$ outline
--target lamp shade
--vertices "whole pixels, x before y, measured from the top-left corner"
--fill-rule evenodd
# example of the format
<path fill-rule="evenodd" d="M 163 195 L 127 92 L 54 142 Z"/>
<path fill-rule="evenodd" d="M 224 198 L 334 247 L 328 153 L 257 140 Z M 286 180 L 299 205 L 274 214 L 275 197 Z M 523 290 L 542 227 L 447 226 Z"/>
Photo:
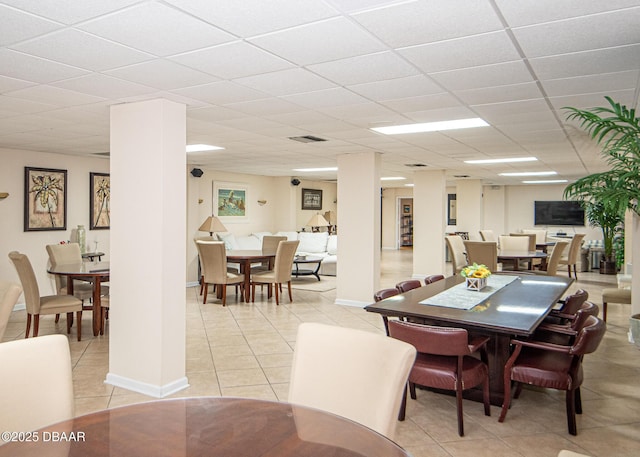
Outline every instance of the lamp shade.
<path fill-rule="evenodd" d="M 328 221 L 329 225 L 336 225 L 337 223 L 337 215 L 335 211 L 329 210 L 324 213 L 324 218 Z"/>
<path fill-rule="evenodd" d="M 321 215 L 320 214 L 316 214 L 308 221 L 306 225 L 309 226 L 313 227 L 322 226 L 326 226 L 330 225 L 325 218 Z"/>
<path fill-rule="evenodd" d="M 219 232 L 226 232 L 227 230 L 226 228 L 218 218 L 214 216 L 209 216 L 199 228 L 199 231 L 210 232 L 208 233 Z"/>

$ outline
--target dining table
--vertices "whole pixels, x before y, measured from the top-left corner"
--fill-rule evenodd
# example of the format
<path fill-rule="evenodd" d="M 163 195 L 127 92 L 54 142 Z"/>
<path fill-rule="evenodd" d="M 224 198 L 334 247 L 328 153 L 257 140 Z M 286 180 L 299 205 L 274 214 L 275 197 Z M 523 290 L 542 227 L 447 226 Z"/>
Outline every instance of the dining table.
<path fill-rule="evenodd" d="M 503 262 L 507 261 L 513 264 L 514 271 L 520 270 L 520 261 L 527 261 L 530 269 L 532 268 L 532 260 L 537 259 L 542 260 L 543 264 L 546 261 L 547 253 L 542 251 L 535 251 L 503 250 L 499 250 L 497 256 L 498 262 Z"/>
<path fill-rule="evenodd" d="M 15 434 L 2 434 L 5 444 L 0 445 L 0 457 L 198 457 L 245 457 L 249 456 L 278 457 L 310 456 L 317 457 L 410 457 L 408 453 L 391 440 L 363 425 L 330 413 L 288 403 L 244 398 L 222 397 L 193 397 L 140 403 L 96 412 L 52 425 L 31 433 Z"/>
<path fill-rule="evenodd" d="M 84 280 L 89 281 L 93 284 L 92 293 L 92 319 L 93 335 L 98 336 L 102 330 L 101 307 L 101 282 L 109 281 L 110 273 L 110 266 L 109 262 L 76 262 L 78 263 L 59 264 L 49 266 L 48 273 L 67 277 L 67 294 L 74 295 L 73 280 Z"/>
<path fill-rule="evenodd" d="M 388 298 L 366 306 L 364 310 L 390 317 L 396 317 L 424 324 L 468 329 L 470 335 L 489 336 L 488 350 L 491 402 L 495 405 L 501 405 L 504 393 L 503 369 L 510 354 L 510 340 L 515 337 L 527 337 L 533 334 L 538 326 L 566 292 L 573 282 L 572 278 L 555 276 L 519 275 L 515 272 L 504 272 L 504 274 L 493 274 L 488 279 L 488 285 L 480 291 L 465 290 L 465 278 L 459 275 L 448 277 L 442 280 Z M 478 398 L 478 392 L 468 392 L 471 398 Z"/>
<path fill-rule="evenodd" d="M 250 281 L 251 265 L 256 263 L 265 261 L 272 265 L 275 258 L 276 252 L 275 250 L 265 250 L 260 249 L 256 250 L 227 250 L 226 253 L 227 263 L 238 263 L 240 268 L 240 273 L 244 275 L 244 297 L 247 304 L 250 300 Z"/>

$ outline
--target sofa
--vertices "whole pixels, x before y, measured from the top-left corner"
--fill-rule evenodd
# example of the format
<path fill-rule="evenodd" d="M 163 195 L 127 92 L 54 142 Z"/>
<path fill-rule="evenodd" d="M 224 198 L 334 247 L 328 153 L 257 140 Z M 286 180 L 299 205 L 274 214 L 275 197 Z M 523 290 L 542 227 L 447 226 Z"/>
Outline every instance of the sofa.
<path fill-rule="evenodd" d="M 266 235 L 286 236 L 289 241 L 297 240 L 300 241 L 296 254 L 299 256 L 307 255 L 305 256 L 321 257 L 323 260 L 320 267 L 319 274 L 329 276 L 335 276 L 337 268 L 337 235 L 331 235 L 327 232 L 306 232 L 282 231 L 277 233 L 265 232 L 258 232 L 243 236 L 237 236 L 232 233 L 218 233 L 217 237 L 226 244 L 225 246 L 228 251 L 239 250 L 250 250 L 261 249 L 262 243 L 262 238 Z"/>

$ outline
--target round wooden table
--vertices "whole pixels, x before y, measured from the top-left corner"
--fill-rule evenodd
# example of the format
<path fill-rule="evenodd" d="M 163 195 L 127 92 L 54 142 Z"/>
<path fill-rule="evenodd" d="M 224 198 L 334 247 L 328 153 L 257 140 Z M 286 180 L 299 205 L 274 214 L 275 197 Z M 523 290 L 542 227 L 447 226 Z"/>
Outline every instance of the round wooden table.
<path fill-rule="evenodd" d="M 264 261 L 273 261 L 276 255 L 275 251 L 251 250 L 229 250 L 226 252 L 227 262 L 232 263 L 239 263 L 240 267 L 240 273 L 245 274 L 244 281 L 245 301 L 247 304 L 250 300 L 250 280 L 251 264 L 254 263 Z"/>
<path fill-rule="evenodd" d="M 54 456 L 77 457 L 249 457 L 257 456 L 282 457 L 297 456 L 330 457 L 408 457 L 408 453 L 392 441 L 366 427 L 336 415 L 286 403 L 226 397 L 198 397 L 194 398 L 156 401 L 96 412 L 41 429 L 37 433 L 38 441 L 11 442 L 0 446 L 0 457 Z"/>

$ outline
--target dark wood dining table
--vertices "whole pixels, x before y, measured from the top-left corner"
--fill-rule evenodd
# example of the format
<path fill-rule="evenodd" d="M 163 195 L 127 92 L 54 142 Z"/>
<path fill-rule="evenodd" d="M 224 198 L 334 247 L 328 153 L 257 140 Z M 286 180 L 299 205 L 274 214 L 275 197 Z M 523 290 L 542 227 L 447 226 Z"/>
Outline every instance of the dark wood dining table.
<path fill-rule="evenodd" d="M 504 391 L 503 376 L 503 368 L 510 354 L 510 340 L 515 336 L 530 336 L 574 281 L 570 278 L 553 276 L 519 275 L 513 272 L 517 279 L 497 291 L 471 309 L 467 310 L 443 306 L 428 305 L 420 303 L 464 282 L 462 276 L 452 276 L 425 286 L 397 295 L 367 306 L 364 310 L 391 317 L 399 317 L 431 325 L 464 328 L 474 335 L 490 336 L 488 347 L 491 400 L 493 405 L 501 405 Z"/>
<path fill-rule="evenodd" d="M 227 262 L 234 263 L 238 263 L 240 266 L 240 273 L 245 274 L 244 281 L 245 302 L 250 302 L 250 280 L 251 264 L 264 261 L 273 262 L 276 253 L 275 250 L 271 251 L 257 250 L 228 250 L 226 252 Z"/>
<path fill-rule="evenodd" d="M 102 324 L 101 313 L 101 282 L 109 281 L 110 273 L 110 266 L 109 262 L 78 262 L 80 263 L 62 264 L 48 267 L 48 273 L 65 276 L 67 277 L 67 293 L 72 296 L 74 292 L 73 285 L 74 279 L 91 281 L 93 285 L 92 305 L 93 335 L 96 336 L 100 333 Z"/>
<path fill-rule="evenodd" d="M 364 426 L 333 414 L 287 403 L 228 397 L 196 397 L 192 398 L 152 401 L 101 411 L 56 424 L 37 431 L 38 441 L 10 442 L 0 446 L 0 457 L 168 457 L 294 457 L 302 456 L 325 457 L 409 457 L 409 454 L 391 440 Z"/>
<path fill-rule="evenodd" d="M 525 251 L 503 250 L 499 250 L 497 254 L 498 262 L 502 262 L 507 261 L 512 262 L 514 267 L 514 271 L 521 270 L 519 265 L 520 261 L 528 261 L 529 265 L 529 269 L 531 269 L 533 259 L 539 259 L 545 262 L 547 257 L 547 253 L 540 251 Z"/>

